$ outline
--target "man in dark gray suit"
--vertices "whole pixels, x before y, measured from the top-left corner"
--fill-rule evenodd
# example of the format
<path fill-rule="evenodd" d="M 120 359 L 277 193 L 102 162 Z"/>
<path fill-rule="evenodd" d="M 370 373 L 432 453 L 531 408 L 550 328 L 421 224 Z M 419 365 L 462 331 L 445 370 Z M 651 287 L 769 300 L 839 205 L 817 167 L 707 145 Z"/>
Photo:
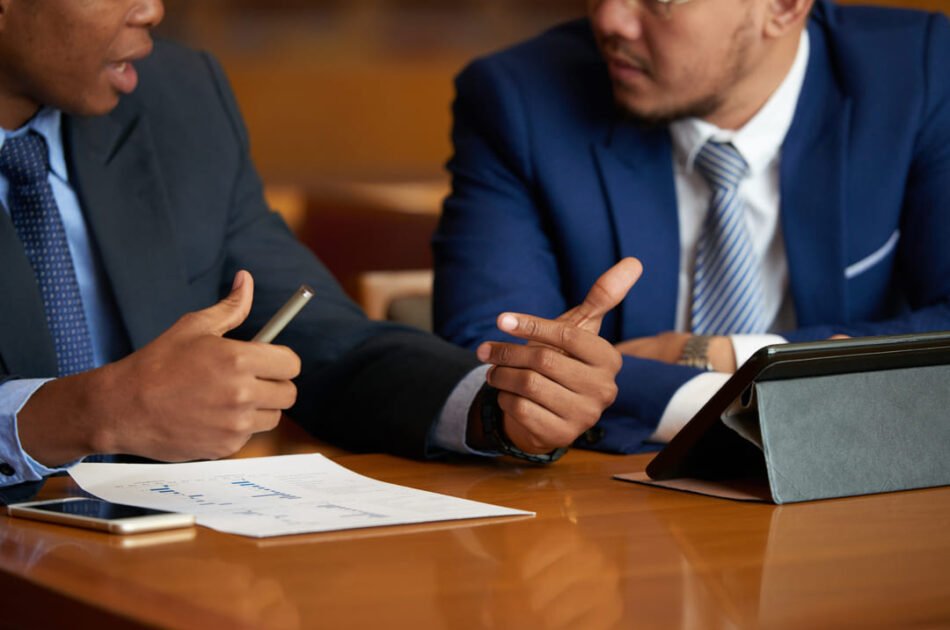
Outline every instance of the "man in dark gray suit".
<path fill-rule="evenodd" d="M 384 450 L 420 458 L 446 451 L 508 453 L 542 461 L 592 425 L 615 396 L 619 354 L 597 335 L 601 316 L 618 302 L 639 275 L 639 263 L 629 259 L 604 275 L 585 303 L 553 321 L 517 314 L 501 314 L 498 325 L 533 344 L 488 343 L 474 355 L 420 332 L 367 320 L 314 257 L 294 239 L 278 216 L 264 205 L 260 180 L 249 158 L 246 131 L 222 70 L 212 58 L 169 44 L 152 45 L 150 30 L 164 15 L 161 0 L 0 0 L 0 201 L 0 404 L 0 500 L 29 496 L 43 478 L 91 454 L 131 454 L 163 461 L 217 458 L 237 451 L 253 433 L 273 428 L 284 409 L 317 436 L 360 450 Z M 316 296 L 272 345 L 247 341 L 303 282 L 315 288 Z"/>

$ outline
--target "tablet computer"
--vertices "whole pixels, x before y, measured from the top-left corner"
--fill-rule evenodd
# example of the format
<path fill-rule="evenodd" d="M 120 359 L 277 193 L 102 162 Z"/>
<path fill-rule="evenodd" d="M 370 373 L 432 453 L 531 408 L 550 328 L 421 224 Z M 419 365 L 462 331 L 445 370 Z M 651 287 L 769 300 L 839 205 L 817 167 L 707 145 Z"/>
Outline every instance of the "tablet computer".
<path fill-rule="evenodd" d="M 721 420 L 726 412 L 739 416 L 745 411 L 754 415 L 754 383 L 765 381 L 882 370 L 950 364 L 950 331 L 933 332 L 784 344 L 763 347 L 740 367 L 735 373 L 648 465 L 646 471 L 650 479 L 661 480 L 688 477 L 707 479 L 723 479 L 755 476 L 764 466 L 762 449 L 749 439 L 736 440 L 736 431 Z M 728 458 L 721 457 L 728 452 Z"/>

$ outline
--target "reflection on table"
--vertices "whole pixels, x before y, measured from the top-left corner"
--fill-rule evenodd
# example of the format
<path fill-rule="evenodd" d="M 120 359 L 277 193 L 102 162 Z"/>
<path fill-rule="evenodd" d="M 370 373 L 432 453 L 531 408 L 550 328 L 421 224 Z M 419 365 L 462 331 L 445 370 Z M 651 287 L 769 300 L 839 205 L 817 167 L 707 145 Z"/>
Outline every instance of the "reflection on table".
<path fill-rule="evenodd" d="M 471 460 L 423 463 L 380 455 L 339 455 L 335 460 L 357 472 L 389 482 L 537 512 L 535 518 L 474 520 L 254 540 L 199 528 L 175 535 L 128 538 L 20 519 L 0 518 L 0 586 L 10 604 L 6 620 L 15 626 L 103 620 L 116 627 L 235 628 L 741 628 L 941 627 L 950 625 L 950 487 L 783 506 L 741 503 L 615 481 L 612 474 L 643 469 L 651 456 L 620 457 L 575 450 L 551 467 Z M 47 497 L 68 492 L 68 478 L 48 483 Z"/>

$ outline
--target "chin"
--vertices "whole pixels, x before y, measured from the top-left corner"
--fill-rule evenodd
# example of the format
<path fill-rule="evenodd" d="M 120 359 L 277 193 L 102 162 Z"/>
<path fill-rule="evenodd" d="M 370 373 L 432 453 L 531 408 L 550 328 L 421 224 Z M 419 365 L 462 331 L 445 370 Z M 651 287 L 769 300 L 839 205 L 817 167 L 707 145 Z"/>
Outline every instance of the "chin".
<path fill-rule="evenodd" d="M 113 93 L 107 96 L 104 95 L 95 99 L 85 101 L 69 112 L 75 115 L 90 117 L 101 116 L 109 113 L 118 105 L 120 98 L 119 93 Z"/>
<path fill-rule="evenodd" d="M 650 127 L 664 126 L 676 121 L 688 118 L 704 118 L 715 112 L 720 107 L 720 100 L 714 96 L 693 101 L 683 105 L 657 106 L 648 107 L 630 98 L 625 98 L 623 94 L 615 93 L 615 101 L 625 117 L 639 126 Z"/>
<path fill-rule="evenodd" d="M 680 118 L 675 112 L 671 112 L 660 108 L 648 108 L 641 105 L 631 103 L 620 98 L 615 99 L 617 107 L 623 117 L 629 121 L 641 127 L 657 127 L 664 126 Z"/>

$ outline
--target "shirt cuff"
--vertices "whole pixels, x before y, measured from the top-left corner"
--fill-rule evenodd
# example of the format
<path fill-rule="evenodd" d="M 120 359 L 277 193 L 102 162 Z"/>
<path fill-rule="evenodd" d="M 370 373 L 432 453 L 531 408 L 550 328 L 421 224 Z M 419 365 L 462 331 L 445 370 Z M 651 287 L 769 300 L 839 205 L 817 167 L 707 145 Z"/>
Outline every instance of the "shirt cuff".
<path fill-rule="evenodd" d="M 760 349 L 767 346 L 788 343 L 784 337 L 774 334 L 738 334 L 729 336 L 732 343 L 735 355 L 737 368 L 742 366 L 751 356 Z"/>
<path fill-rule="evenodd" d="M 680 386 L 671 398 L 664 411 L 656 430 L 648 441 L 653 442 L 665 443 L 669 442 L 730 378 L 731 374 L 716 372 L 704 372 L 694 377 Z"/>
<path fill-rule="evenodd" d="M 24 451 L 19 439 L 17 424 L 17 415 L 36 390 L 51 379 L 18 379 L 8 381 L 0 385 L 0 463 L 7 465 L 3 467 L 4 474 L 0 475 L 0 485 L 13 485 L 26 482 L 39 481 L 46 477 L 71 467 L 75 462 L 59 468 L 49 468 L 39 463 Z M 12 474 L 6 475 L 10 470 Z"/>
<path fill-rule="evenodd" d="M 464 454 L 473 454 L 487 456 L 495 456 L 499 453 L 470 449 L 465 440 L 467 431 L 469 412 L 476 396 L 486 380 L 486 374 L 491 365 L 485 364 L 475 368 L 464 377 L 455 387 L 448 398 L 434 426 L 429 435 L 429 445 Z"/>

